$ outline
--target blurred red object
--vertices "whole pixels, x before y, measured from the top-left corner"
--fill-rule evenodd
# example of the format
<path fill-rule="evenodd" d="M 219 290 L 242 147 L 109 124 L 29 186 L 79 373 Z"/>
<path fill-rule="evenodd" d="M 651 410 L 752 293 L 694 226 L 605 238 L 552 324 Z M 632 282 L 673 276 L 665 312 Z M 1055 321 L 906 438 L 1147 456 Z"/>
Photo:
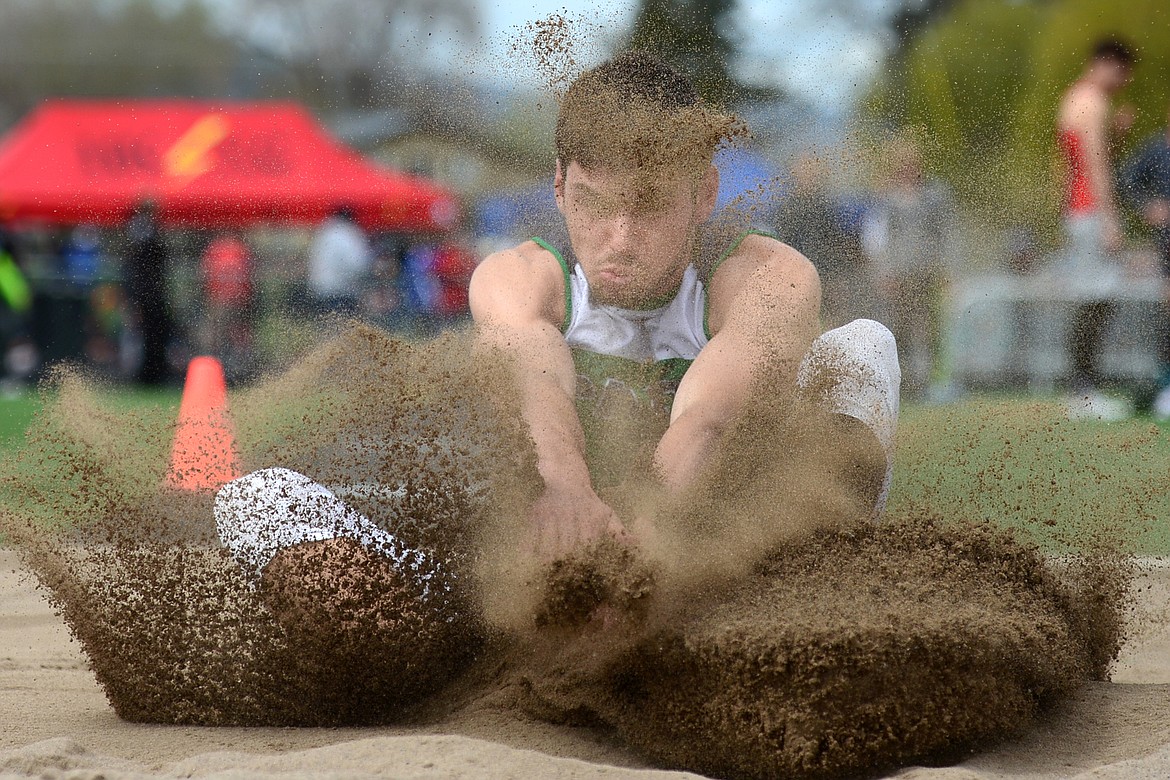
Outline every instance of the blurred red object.
<path fill-rule="evenodd" d="M 119 224 L 127 220 L 137 204 L 147 199 L 156 202 L 164 224 L 221 227 L 273 222 L 316 224 L 341 205 L 349 207 L 364 228 L 436 233 L 451 228 L 459 211 L 453 195 L 435 182 L 379 168 L 329 137 L 305 109 L 290 102 L 112 101 L 57 101 L 45 102 L 0 141 L 0 221 L 29 219 L 60 223 Z"/>
<path fill-rule="evenodd" d="M 471 276 L 476 266 L 476 255 L 465 246 L 455 243 L 445 243 L 436 249 L 434 264 L 434 272 L 440 286 L 439 308 L 441 313 L 448 316 L 459 315 L 469 310 L 468 289 Z"/>
<path fill-rule="evenodd" d="M 224 235 L 216 238 L 208 245 L 201 258 L 202 271 L 205 281 L 205 297 L 209 303 L 226 306 L 246 305 L 252 296 L 251 277 L 251 259 L 247 248 L 243 241 L 233 235 Z"/>

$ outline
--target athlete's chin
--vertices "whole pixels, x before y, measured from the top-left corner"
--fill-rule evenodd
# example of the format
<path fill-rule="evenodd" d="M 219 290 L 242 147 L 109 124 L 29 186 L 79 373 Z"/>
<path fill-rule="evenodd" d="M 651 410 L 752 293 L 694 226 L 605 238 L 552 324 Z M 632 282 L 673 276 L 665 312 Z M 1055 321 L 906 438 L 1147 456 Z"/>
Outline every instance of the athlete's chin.
<path fill-rule="evenodd" d="M 642 307 L 651 297 L 639 291 L 630 289 L 625 285 L 598 285 L 591 290 L 592 299 L 599 304 L 629 309 L 637 309 Z"/>

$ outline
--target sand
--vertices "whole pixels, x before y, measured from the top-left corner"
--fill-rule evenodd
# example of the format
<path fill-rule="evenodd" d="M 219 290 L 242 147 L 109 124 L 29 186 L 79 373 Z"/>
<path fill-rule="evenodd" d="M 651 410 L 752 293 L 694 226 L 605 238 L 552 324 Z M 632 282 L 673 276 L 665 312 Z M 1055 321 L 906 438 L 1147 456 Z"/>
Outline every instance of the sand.
<path fill-rule="evenodd" d="M 18 573 L 16 553 L 0 550 L 0 777 L 132 778 L 137 777 L 491 777 L 619 778 L 696 776 L 650 769 L 635 755 L 590 730 L 527 720 L 499 711 L 475 708 L 443 723 L 442 732 L 427 728 L 300 729 L 278 728 L 209 728 L 132 724 L 114 716 L 79 649 L 26 574 Z M 1160 778 L 1170 775 L 1170 625 L 1157 620 L 1127 643 L 1114 667 L 1111 682 L 1088 683 L 1021 738 L 977 754 L 951 767 L 907 768 L 893 776 L 908 778 Z M 1170 569 L 1157 569 L 1138 580 L 1139 609 L 1162 615 L 1170 606 Z"/>
<path fill-rule="evenodd" d="M 1124 746 L 1081 764 L 1143 757 L 1167 742 L 1170 702 L 1149 721 L 1131 718 L 1137 751 L 1102 730 L 1104 664 L 1113 656 L 1124 566 L 1086 579 L 990 526 L 902 513 L 878 526 L 856 524 L 860 507 L 836 459 L 833 421 L 784 399 L 763 397 L 725 442 L 710 476 L 681 508 L 665 503 L 645 560 L 621 548 L 536 575 L 522 549 L 531 463 L 495 405 L 483 403 L 459 339 L 411 349 L 367 328 L 347 329 L 280 375 L 233 400 L 239 445 L 250 468 L 282 462 L 337 483 L 410 485 L 402 504 L 353 494 L 352 501 L 415 549 L 440 551 L 465 595 L 426 606 L 383 573 L 355 576 L 353 597 L 290 621 L 213 541 L 210 499 L 159 486 L 174 423 L 110 410 L 84 381 L 67 377 L 5 472 L 14 515 L 4 527 L 18 539 L 85 649 L 85 657 L 30 588 L 8 581 L 13 605 L 3 605 L 11 679 L 4 749 L 18 749 L 7 768 L 37 775 L 49 765 L 92 772 L 212 773 L 230 767 L 279 773 L 315 767 L 345 775 L 586 776 L 654 767 L 690 769 L 724 777 L 840 777 L 904 766 L 942 754 L 950 761 L 1066 721 L 1050 744 Z M 1165 684 L 1166 581 L 1136 591 L 1155 620 L 1143 620 L 1117 678 Z M 608 630 L 581 621 L 600 602 L 618 610 Z M 204 753 L 260 750 L 265 757 L 205 759 Z M 1006 760 L 1028 762 L 1053 750 L 1032 746 Z M 285 752 L 330 748 L 325 753 L 272 762 Z M 316 565 L 294 581 L 312 594 Z M 333 639 L 303 626 L 348 627 Z M 1076 729 L 1093 729 L 1095 741 L 1072 737 Z M 1166 688 L 1139 689 L 1169 702 Z M 62 735 L 75 742 L 31 746 Z M 629 500 L 648 497 L 633 481 Z"/>

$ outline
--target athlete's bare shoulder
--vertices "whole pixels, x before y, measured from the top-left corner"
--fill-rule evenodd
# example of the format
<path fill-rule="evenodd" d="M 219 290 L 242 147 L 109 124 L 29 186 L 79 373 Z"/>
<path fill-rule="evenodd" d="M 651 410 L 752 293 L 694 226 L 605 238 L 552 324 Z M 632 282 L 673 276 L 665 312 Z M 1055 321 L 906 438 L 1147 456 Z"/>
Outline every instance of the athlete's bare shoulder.
<path fill-rule="evenodd" d="M 748 266 L 755 267 L 761 264 L 776 264 L 796 266 L 812 265 L 802 253 L 791 246 L 771 236 L 757 233 L 750 233 L 744 237 L 735 250 L 724 261 L 723 266 Z"/>
<path fill-rule="evenodd" d="M 1109 98 L 1102 90 L 1083 80 L 1072 84 L 1063 95 L 1058 112 L 1058 127 L 1062 129 L 1080 131 L 1088 124 L 1103 122 L 1109 107 Z"/>
<path fill-rule="evenodd" d="M 469 289 L 470 306 L 473 317 L 479 323 L 494 320 L 538 319 L 558 323 L 564 315 L 564 276 L 560 263 L 547 249 L 530 240 L 513 247 L 489 255 L 477 267 L 473 274 Z"/>
<path fill-rule="evenodd" d="M 770 236 L 749 233 L 721 264 L 711 279 L 709 291 L 709 323 L 712 333 L 717 333 L 735 307 L 772 309 L 776 305 L 805 307 L 815 302 L 815 308 L 819 311 L 820 283 L 816 269 L 806 257 L 794 248 Z"/>

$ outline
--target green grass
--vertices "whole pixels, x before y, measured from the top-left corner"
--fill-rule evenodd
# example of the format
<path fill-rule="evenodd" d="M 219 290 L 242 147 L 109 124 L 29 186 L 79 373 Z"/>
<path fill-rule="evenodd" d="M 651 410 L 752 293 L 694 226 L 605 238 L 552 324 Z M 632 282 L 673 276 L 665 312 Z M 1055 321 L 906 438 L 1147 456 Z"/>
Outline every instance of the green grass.
<path fill-rule="evenodd" d="M 1015 398 L 985 398 L 945 406 L 905 408 L 901 419 L 894 486 L 888 507 L 891 513 L 926 511 L 946 517 L 982 520 L 1019 528 L 1055 552 L 1076 545 L 1097 530 L 1105 528 L 1127 532 L 1143 554 L 1170 555 L 1170 447 L 1166 428 L 1141 417 L 1117 423 L 1067 420 L 1059 402 Z M 42 404 L 38 394 L 32 392 L 0 399 L 0 457 L 12 455 L 23 446 L 23 434 Z M 175 414 L 180 398 L 179 389 L 153 390 L 119 388 L 103 393 L 103 401 L 114 410 L 137 410 L 146 415 Z"/>
<path fill-rule="evenodd" d="M 0 452 L 22 446 L 25 433 L 43 404 L 40 395 L 36 390 L 25 390 L 12 395 L 0 396 Z M 170 389 L 120 388 L 103 393 L 103 398 L 113 409 L 172 408 L 177 410 L 181 394 L 177 388 Z"/>
<path fill-rule="evenodd" d="M 24 434 L 33 417 L 40 407 L 40 400 L 34 392 L 26 391 L 8 396 L 0 396 L 0 451 L 16 447 L 21 444 Z"/>
<path fill-rule="evenodd" d="M 178 388 L 151 389 L 107 386 L 95 389 L 93 399 L 98 405 L 88 407 L 86 412 L 66 419 L 60 416 L 43 422 L 37 421 L 46 397 L 34 390 L 0 397 L 0 473 L 0 506 L 48 524 L 69 523 L 103 498 L 100 491 L 87 490 L 81 484 L 88 478 L 84 472 L 66 465 L 73 456 L 63 454 L 62 442 L 73 441 L 77 430 L 84 431 L 83 439 L 89 443 L 76 448 L 68 444 L 67 451 L 83 452 L 87 446 L 95 448 L 82 459 L 111 465 L 119 471 L 119 479 L 127 485 L 151 479 L 141 464 L 156 461 L 164 468 L 165 457 L 157 445 L 152 451 L 149 433 L 176 417 L 181 394 Z M 122 453 L 125 448 L 153 452 L 149 458 L 138 456 L 108 459 L 107 452 L 112 446 Z M 47 449 L 26 446 L 26 433 L 32 428 L 48 439 Z M 134 425 L 136 421 L 153 420 L 151 425 Z"/>
<path fill-rule="evenodd" d="M 1063 404 L 1047 400 L 989 398 L 969 400 L 952 406 L 908 408 L 901 419 L 895 478 L 890 504 L 891 511 L 922 509 L 948 517 L 984 520 L 1021 529 L 1055 551 L 1082 544 L 1089 535 L 1099 531 L 1129 536 L 1143 554 L 1170 555 L 1170 448 L 1166 429 L 1141 416 L 1121 422 L 1068 421 Z"/>

